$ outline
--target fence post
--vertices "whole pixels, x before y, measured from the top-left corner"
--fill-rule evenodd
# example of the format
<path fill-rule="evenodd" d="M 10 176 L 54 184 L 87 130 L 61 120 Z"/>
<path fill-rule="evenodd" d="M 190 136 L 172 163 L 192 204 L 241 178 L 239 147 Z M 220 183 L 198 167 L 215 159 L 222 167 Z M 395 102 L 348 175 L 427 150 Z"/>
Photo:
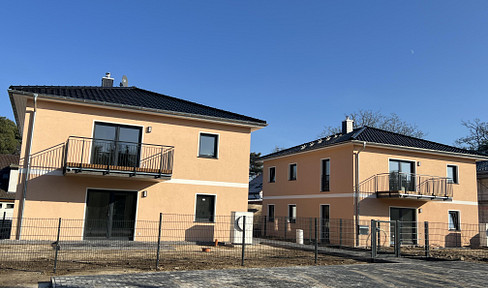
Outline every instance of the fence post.
<path fill-rule="evenodd" d="M 315 248 L 314 250 L 315 254 L 314 263 L 317 264 L 318 258 L 318 220 L 319 219 L 315 218 Z"/>
<path fill-rule="evenodd" d="M 5 239 L 3 238 L 4 230 L 4 224 L 6 216 L 6 212 L 4 212 L 3 214 L 2 225 L 1 223 L 0 234 L 0 239 Z"/>
<path fill-rule="evenodd" d="M 377 255 L 377 232 L 376 221 L 372 219 L 371 222 L 371 254 L 372 260 L 374 263 Z"/>
<path fill-rule="evenodd" d="M 339 221 L 339 237 L 340 237 L 339 241 L 340 239 L 339 243 L 339 247 L 342 248 L 342 234 L 343 230 L 342 232 L 343 227 L 342 224 L 342 218 L 340 218 Z"/>
<path fill-rule="evenodd" d="M 242 244 L 242 251 L 241 262 L 241 266 L 244 266 L 245 253 L 246 239 L 246 216 L 243 216 L 243 221 Z"/>
<path fill-rule="evenodd" d="M 312 227 L 312 218 L 309 218 L 309 243 L 312 244 L 312 230 L 313 232 Z"/>
<path fill-rule="evenodd" d="M 55 243 L 55 252 L 54 267 L 53 271 L 55 275 L 57 269 L 57 265 L 58 253 L 60 249 L 59 241 L 60 237 L 61 217 L 60 219 L 59 217 L 58 228 L 57 235 L 57 239 Z"/>
<path fill-rule="evenodd" d="M 425 257 L 429 258 L 430 256 L 430 251 L 429 234 L 429 225 L 428 221 L 425 221 L 424 223 L 424 227 L 425 247 Z"/>
<path fill-rule="evenodd" d="M 401 244 L 400 237 L 400 222 L 399 220 L 395 220 L 395 234 L 394 232 L 395 238 L 394 246 L 395 252 L 395 257 L 399 257 L 401 256 L 400 245 Z"/>
<path fill-rule="evenodd" d="M 162 224 L 162 213 L 160 213 L 159 218 L 159 222 L 158 239 L 157 249 L 156 266 L 156 270 L 160 269 L 159 268 L 160 253 L 160 249 L 161 236 Z"/>
<path fill-rule="evenodd" d="M 266 237 L 267 235 L 266 236 L 267 232 L 267 224 L 268 226 L 267 221 L 267 216 L 264 216 L 263 219 L 264 219 L 263 228 L 263 236 Z"/>
<path fill-rule="evenodd" d="M 283 223 L 284 231 L 284 239 L 286 242 L 287 236 L 287 217 L 285 216 L 282 218 L 284 219 Z"/>

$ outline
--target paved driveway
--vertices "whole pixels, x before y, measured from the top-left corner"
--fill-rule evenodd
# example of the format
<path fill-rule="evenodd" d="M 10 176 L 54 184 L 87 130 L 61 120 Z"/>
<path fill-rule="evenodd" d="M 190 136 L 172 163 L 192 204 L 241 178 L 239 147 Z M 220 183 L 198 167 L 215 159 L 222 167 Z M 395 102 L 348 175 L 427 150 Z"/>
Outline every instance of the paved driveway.
<path fill-rule="evenodd" d="M 401 263 L 385 263 L 329 266 L 311 266 L 272 268 L 213 270 L 144 273 L 134 274 L 54 277 L 52 278 L 53 287 L 59 288 L 94 287 L 349 287 L 353 286 L 372 287 L 488 287 L 488 264 L 475 263 L 456 261 L 445 261 L 439 262 L 418 260 Z"/>

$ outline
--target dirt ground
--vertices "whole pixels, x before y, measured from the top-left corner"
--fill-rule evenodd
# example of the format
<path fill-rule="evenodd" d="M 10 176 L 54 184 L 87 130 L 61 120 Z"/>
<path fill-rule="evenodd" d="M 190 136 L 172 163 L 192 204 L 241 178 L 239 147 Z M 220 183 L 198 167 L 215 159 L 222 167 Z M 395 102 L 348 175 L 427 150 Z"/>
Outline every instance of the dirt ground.
<path fill-rule="evenodd" d="M 53 275 L 83 275 L 133 273 L 156 271 L 156 256 L 153 250 L 136 249 L 122 250 L 109 250 L 99 249 L 87 251 L 82 250 L 78 251 L 59 251 L 57 273 L 53 274 L 53 251 L 51 247 L 39 247 L 36 249 L 32 249 L 28 255 L 23 255 L 23 261 L 11 261 L 16 258 L 2 256 L 0 262 L 0 287 L 37 287 L 37 282 L 48 282 Z M 242 250 L 240 246 L 232 247 L 221 246 L 217 247 L 209 247 L 211 252 L 202 252 L 202 246 L 192 245 L 175 246 L 173 250 L 162 250 L 160 256 L 159 271 L 165 271 L 242 268 L 241 263 L 241 256 Z M 314 252 L 280 248 L 259 244 L 246 248 L 245 268 L 314 265 Z M 319 254 L 317 265 L 338 265 L 366 263 L 358 260 Z"/>

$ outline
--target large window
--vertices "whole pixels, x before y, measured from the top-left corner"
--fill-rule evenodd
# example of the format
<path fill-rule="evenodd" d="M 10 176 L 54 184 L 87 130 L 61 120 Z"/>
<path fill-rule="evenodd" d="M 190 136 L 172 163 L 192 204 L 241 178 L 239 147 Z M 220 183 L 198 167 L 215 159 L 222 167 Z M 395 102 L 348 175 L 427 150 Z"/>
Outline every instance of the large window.
<path fill-rule="evenodd" d="M 449 230 L 460 231 L 460 212 L 458 211 L 449 211 Z"/>
<path fill-rule="evenodd" d="M 196 202 L 195 222 L 214 222 L 215 214 L 215 195 L 197 195 Z"/>
<path fill-rule="evenodd" d="M 323 192 L 330 191 L 330 160 L 328 159 L 324 159 L 322 160 L 321 161 L 321 191 Z"/>
<path fill-rule="evenodd" d="M 296 221 L 296 206 L 295 204 L 292 204 L 288 205 L 288 219 L 290 223 L 295 223 Z"/>
<path fill-rule="evenodd" d="M 268 177 L 268 182 L 273 183 L 276 181 L 276 167 L 269 167 L 268 173 L 269 179 Z"/>
<path fill-rule="evenodd" d="M 297 164 L 295 163 L 289 165 L 289 175 L 288 179 L 291 181 L 296 180 L 297 178 Z"/>
<path fill-rule="evenodd" d="M 202 133 L 200 134 L 199 147 L 199 157 L 212 158 L 218 158 L 218 135 L 214 134 Z"/>
<path fill-rule="evenodd" d="M 139 167 L 139 157 L 141 146 L 141 127 L 137 127 L 107 123 L 96 122 L 94 129 L 94 137 L 92 148 L 92 164 L 97 164 L 130 167 Z"/>
<path fill-rule="evenodd" d="M 389 160 L 389 181 L 390 191 L 415 191 L 415 162 L 408 161 L 394 160 Z"/>
<path fill-rule="evenodd" d="M 457 184 L 459 183 L 458 178 L 458 166 L 452 165 L 447 165 L 447 177 L 449 182 L 452 183 Z"/>
<path fill-rule="evenodd" d="M 273 204 L 269 204 L 268 207 L 268 221 L 270 222 L 274 222 L 275 214 L 275 205 Z"/>

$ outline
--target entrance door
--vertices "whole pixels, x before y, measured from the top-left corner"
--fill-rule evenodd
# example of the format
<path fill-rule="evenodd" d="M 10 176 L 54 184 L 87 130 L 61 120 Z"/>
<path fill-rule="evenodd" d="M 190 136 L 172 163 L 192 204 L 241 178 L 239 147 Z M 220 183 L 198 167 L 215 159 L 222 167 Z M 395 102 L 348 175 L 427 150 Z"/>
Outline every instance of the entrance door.
<path fill-rule="evenodd" d="M 403 244 L 408 244 L 413 245 L 417 244 L 417 237 L 416 233 L 417 227 L 415 211 L 417 209 L 407 208 L 396 208 L 390 207 L 390 220 L 393 221 L 400 220 L 400 242 Z M 394 232 L 395 224 L 392 222 L 390 231 L 391 239 L 392 243 L 394 240 Z"/>
<path fill-rule="evenodd" d="M 103 239 L 126 240 L 133 240 L 135 219 L 137 193 L 133 192 L 96 190 L 88 190 L 86 209 L 84 235 L 84 239 Z"/>
<path fill-rule="evenodd" d="M 321 209 L 320 234 L 321 243 L 329 244 L 330 242 L 330 220 L 329 209 L 329 205 L 320 205 Z"/>

